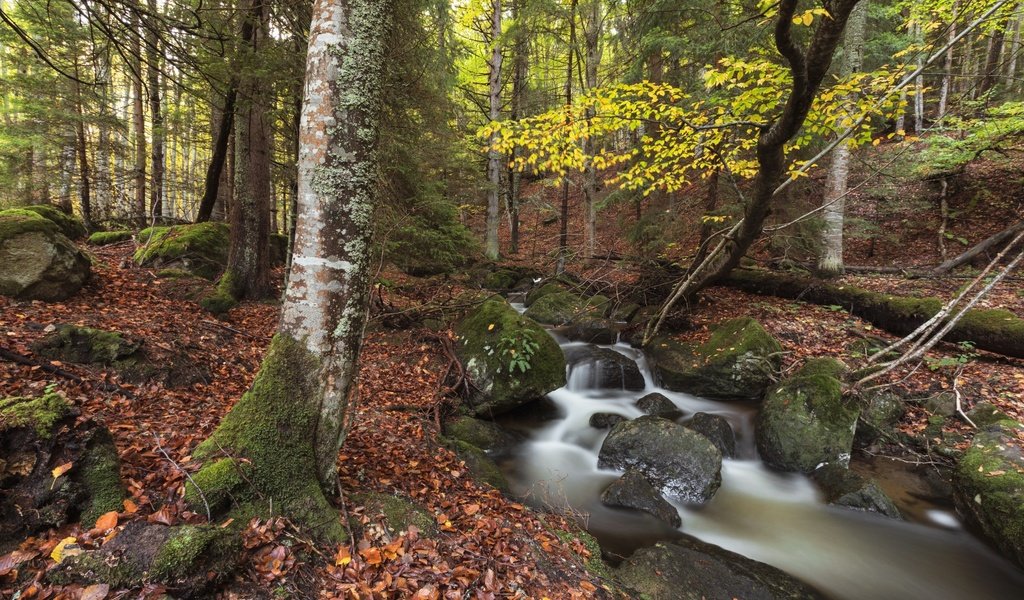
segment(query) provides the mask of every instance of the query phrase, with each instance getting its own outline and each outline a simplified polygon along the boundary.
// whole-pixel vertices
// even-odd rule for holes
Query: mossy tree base
[[[222,514],[243,512],[254,516],[275,514],[286,516],[294,522],[309,528],[319,537],[333,542],[344,539],[345,533],[338,512],[330,503],[318,480],[313,439],[317,415],[316,401],[321,395],[319,380],[320,360],[300,343],[280,332],[274,338],[252,387],[225,417],[216,431],[193,452],[194,458],[204,461],[204,467],[192,478],[198,486],[188,483],[185,494],[193,510],[202,514],[208,503],[215,519]]]

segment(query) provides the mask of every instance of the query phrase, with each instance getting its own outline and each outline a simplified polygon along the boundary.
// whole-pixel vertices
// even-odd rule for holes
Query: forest
[[[1024,2],[1000,0],[0,0],[0,597],[14,600],[388,598],[982,600],[1018,597],[1024,579]]]

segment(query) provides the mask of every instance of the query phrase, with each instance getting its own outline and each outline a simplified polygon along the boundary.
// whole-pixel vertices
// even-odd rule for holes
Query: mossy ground
[[[312,406],[304,400],[318,397],[320,392],[318,383],[319,361],[299,342],[279,332],[273,339],[254,383],[225,417],[215,432],[194,451],[193,457],[208,462],[196,476],[201,480],[233,487],[235,491],[211,487],[202,491],[209,496],[231,493],[238,505],[268,506],[272,498],[274,510],[311,529],[319,536],[331,540],[344,540],[345,534],[336,510],[330,505],[317,480],[315,454],[309,432],[314,430],[316,415]],[[227,471],[221,460],[227,452],[229,457],[249,460],[251,467],[251,478],[242,486],[232,477],[215,477]]]
[[[49,334],[34,344],[34,349],[44,356],[70,362],[112,365],[136,354],[142,345],[140,341],[129,340],[117,332],[65,324],[61,324]]]

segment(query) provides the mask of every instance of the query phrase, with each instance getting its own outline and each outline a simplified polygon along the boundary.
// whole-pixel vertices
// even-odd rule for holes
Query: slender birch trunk
[[[585,207],[585,257],[589,259],[595,257],[597,234],[597,172],[590,157],[596,152],[594,140],[588,137],[584,140],[582,151],[587,158],[583,175],[583,188]],[[603,0],[591,0],[584,34],[585,40],[585,83],[588,90],[596,88],[598,84],[598,72],[602,58],[603,50],[601,43],[603,24]],[[588,119],[593,118],[594,110],[589,108],[586,115]]]
[[[818,262],[818,271],[825,276],[835,276],[844,273],[843,250],[843,235],[845,208],[845,197],[848,186],[849,166],[851,150],[848,144],[844,143],[838,146],[833,154],[826,184],[822,252]],[[839,77],[844,80],[861,69],[868,8],[868,0],[863,0],[856,5],[850,16],[845,33],[842,61],[839,70]],[[846,113],[851,114],[857,99],[855,94],[844,99],[850,106]]]
[[[489,67],[488,74],[489,121],[493,122],[500,119],[501,101],[502,66],[503,57],[500,42],[502,27],[502,0],[492,0],[492,15],[490,41],[492,46],[491,57],[488,62]],[[489,183],[485,243],[485,255],[492,260],[497,260],[499,253],[498,233],[500,217],[501,154],[493,149],[488,151],[488,163],[487,170]],[[492,147],[496,140],[493,133],[490,140]]]
[[[940,91],[940,95],[938,109],[939,118],[947,113],[949,98],[952,87],[953,68],[954,60],[954,49],[951,45],[947,51],[944,59],[943,68],[943,76]],[[958,17],[959,7],[959,2],[954,2],[952,6],[952,14],[949,26],[947,42],[952,41],[956,36],[956,21]]]

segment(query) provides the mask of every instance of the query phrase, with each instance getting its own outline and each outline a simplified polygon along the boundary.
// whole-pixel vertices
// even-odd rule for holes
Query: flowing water
[[[534,503],[574,511],[609,554],[623,556],[644,545],[678,536],[679,532],[643,512],[606,507],[599,501],[600,492],[621,473],[597,468],[599,450],[607,432],[589,426],[589,417],[596,412],[616,413],[632,419],[643,414],[633,405],[640,396],[656,391],[671,399],[687,416],[699,411],[721,415],[731,423],[737,440],[737,458],[723,460],[722,487],[705,507],[676,504],[683,522],[680,531],[789,572],[836,599],[867,600],[947,599],[952,600],[1010,599],[1024,597],[1024,574],[964,530],[952,510],[928,506],[911,514],[924,522],[903,522],[868,513],[825,505],[812,482],[805,476],[772,472],[757,459],[753,436],[755,405],[707,400],[657,388],[642,353],[623,344],[608,347],[637,361],[647,385],[643,391],[596,389],[588,365],[570,363],[567,385],[548,395],[553,406],[547,419],[505,419],[505,426],[523,431],[527,437],[504,466],[514,492]],[[568,342],[554,334],[563,349],[584,344]]]

